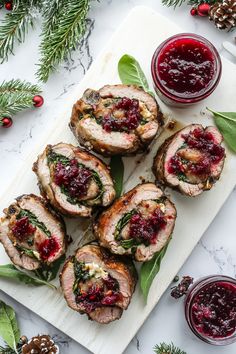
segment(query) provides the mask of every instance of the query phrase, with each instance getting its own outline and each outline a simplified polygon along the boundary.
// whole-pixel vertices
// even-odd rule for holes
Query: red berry
[[[11,127],[13,123],[12,118],[8,117],[5,117],[1,119],[0,124],[1,124],[3,128],[7,128]]]
[[[202,17],[204,17],[208,16],[210,8],[211,8],[210,4],[206,3],[203,3],[199,5],[197,9],[198,15]]]
[[[42,96],[41,95],[37,95],[33,97],[33,103],[36,108],[37,106],[37,108],[42,106],[44,102],[44,100]]]
[[[11,11],[13,9],[13,5],[12,2],[9,1],[5,3],[5,9],[9,11]]]
[[[193,16],[197,16],[198,14],[198,12],[196,8],[192,8],[190,11],[190,14]]]

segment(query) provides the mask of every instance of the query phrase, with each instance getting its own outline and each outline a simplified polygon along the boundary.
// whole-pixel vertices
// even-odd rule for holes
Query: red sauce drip
[[[103,129],[107,132],[116,131],[130,131],[135,129],[138,127],[141,117],[139,110],[139,101],[136,99],[131,99],[124,97],[114,106],[113,110],[117,110],[120,109],[124,111],[125,117],[123,118],[118,119],[112,116],[112,114],[109,115],[103,118],[102,125]]]
[[[131,217],[130,222],[130,231],[129,235],[130,237],[138,240],[141,241],[147,242],[149,244],[155,244],[157,240],[157,236],[158,232],[166,226],[166,221],[164,215],[164,214],[158,207],[149,218],[143,218],[140,214],[136,214]]]
[[[121,298],[121,294],[119,292],[119,285],[117,281],[118,280],[116,280],[110,276],[109,275],[107,279],[103,279],[103,286],[99,286],[95,283],[89,288],[87,292],[83,292],[77,295],[76,298],[76,302],[82,302],[87,312],[91,312],[92,311],[98,307],[107,306],[111,306],[115,304]]]
[[[35,232],[36,228],[32,225],[31,225],[27,216],[26,216],[16,220],[15,224],[12,228],[12,232],[15,237],[20,241],[22,242],[24,241],[31,235]]]
[[[92,174],[89,170],[78,165],[77,159],[72,159],[69,165],[65,165],[59,162],[55,165],[54,176],[54,181],[58,186],[62,186],[66,187],[71,197],[76,198],[80,198],[86,196],[90,179]]]
[[[180,94],[183,96],[188,96],[192,94],[200,93],[206,89],[212,81],[214,77],[215,67],[214,58],[210,49],[203,43],[197,40],[186,38],[177,39],[166,46],[160,55],[158,62],[157,68],[162,85],[174,94]]]
[[[196,175],[209,174],[211,170],[212,165],[220,162],[224,158],[225,154],[225,150],[221,145],[214,142],[214,136],[209,132],[207,132],[199,128],[198,128],[187,134],[181,136],[184,138],[185,142],[189,148],[197,149],[202,152],[202,156],[201,160],[197,163],[193,163],[189,162],[187,168],[191,173]],[[173,174],[184,173],[186,168],[183,164],[181,157],[177,155],[172,156],[168,164],[168,172]]]
[[[40,256],[43,261],[47,261],[48,259],[52,257],[60,250],[60,246],[56,238],[54,237],[50,237],[41,243],[38,248]]]
[[[226,282],[215,282],[206,286],[200,291],[196,295],[193,300],[191,311],[195,329],[200,333],[212,338],[224,338],[232,335],[236,329],[236,286]]]

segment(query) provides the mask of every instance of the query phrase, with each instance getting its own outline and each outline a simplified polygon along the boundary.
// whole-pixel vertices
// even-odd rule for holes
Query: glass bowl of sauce
[[[209,277],[204,278],[197,282],[190,288],[185,301],[185,316],[189,326],[193,333],[205,342],[216,345],[225,345],[230,344],[236,341],[236,279],[230,277],[214,275]]]
[[[217,49],[206,39],[195,34],[187,33],[183,33],[171,37],[162,43],[156,50],[152,58],[151,69],[155,89],[160,98],[167,104],[181,107],[199,102],[207,97],[214,91],[218,84],[221,76],[222,66],[221,60]]]

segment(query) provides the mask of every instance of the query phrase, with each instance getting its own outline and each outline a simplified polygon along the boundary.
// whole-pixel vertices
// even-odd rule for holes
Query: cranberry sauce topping
[[[29,220],[30,219],[26,216],[17,220],[11,230],[12,230],[13,235],[21,242],[25,241],[30,235],[34,234],[34,233],[36,229],[33,225],[30,224]]]
[[[124,97],[119,100],[117,104],[113,105],[112,110],[104,117],[102,121],[102,125],[103,129],[107,132],[116,131],[129,131],[133,130],[137,128],[140,122],[141,118],[139,107],[139,101],[136,99],[131,99]],[[120,110],[121,114],[119,118],[115,117],[114,113],[119,112]]]
[[[210,174],[212,165],[219,163],[223,159],[225,155],[225,151],[223,147],[219,144],[215,143],[213,134],[202,129],[197,128],[188,134],[181,135],[184,139],[186,147],[192,150],[192,155],[193,161],[184,159],[180,155],[181,147],[174,156],[171,157],[168,164],[168,172],[176,174],[185,174],[188,170],[191,174],[198,175],[203,175]],[[196,152],[201,152],[201,157],[194,160],[194,157],[196,157]]]
[[[40,256],[43,261],[46,261],[50,258],[54,256],[59,251],[60,247],[60,246],[56,238],[55,237],[51,237],[49,238],[44,240],[38,247],[39,252]]]
[[[73,198],[80,198],[86,196],[88,189],[89,182],[92,176],[92,172],[85,168],[80,166],[79,165],[76,159],[71,159],[68,165],[66,165],[59,161],[55,166],[54,173],[54,181],[58,186],[66,188],[69,194]]]
[[[164,214],[160,209],[161,208],[156,208],[154,212],[147,218],[143,218],[139,213],[132,216],[130,220],[130,229],[129,236],[134,239],[135,239],[139,242],[144,242],[148,244],[155,244],[157,240],[157,238],[158,232],[166,226],[166,222]]]
[[[107,306],[111,306],[115,304],[121,298],[121,294],[119,292],[119,284],[117,280],[108,275],[107,278],[102,279],[102,282],[98,280],[94,279],[94,281],[90,283],[86,291],[80,290],[76,297],[76,303],[82,303],[87,312],[91,312],[98,307]]]
[[[171,42],[164,48],[160,54],[157,65],[157,69],[162,84],[167,90],[173,94],[184,96],[190,96],[205,91],[214,78],[215,70],[215,66],[213,54],[206,44],[198,40],[191,38],[180,38]]]
[[[191,311],[191,315],[195,329],[200,333],[208,337],[215,338],[224,338],[232,335],[236,329],[236,285],[226,282],[220,281],[211,283],[202,288],[195,296],[192,301]]]

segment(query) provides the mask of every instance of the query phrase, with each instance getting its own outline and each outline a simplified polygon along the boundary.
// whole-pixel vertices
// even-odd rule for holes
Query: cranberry
[[[194,324],[197,331],[209,337],[216,338],[222,338],[227,337],[231,335],[235,332],[236,328],[236,287],[232,284],[224,282],[216,282],[207,285],[200,291],[196,295],[193,300],[191,311]]]
[[[65,165],[59,162],[55,165],[54,177],[54,181],[58,186],[62,186],[66,187],[71,197],[76,198],[80,198],[86,195],[88,188],[88,184],[92,176],[92,172],[87,169],[83,167],[79,166],[77,160],[72,159],[69,165]]]
[[[115,293],[114,293],[111,295],[106,296],[102,299],[101,304],[104,305],[109,305],[107,306],[111,305],[110,306],[115,304],[119,298],[119,294]]]
[[[184,172],[183,163],[182,165],[181,158],[177,155],[173,155],[175,156],[172,156],[168,163],[168,172],[172,174],[178,174],[176,173]]]
[[[40,256],[43,261],[47,261],[49,258],[53,256],[59,251],[60,247],[60,246],[56,238],[54,237],[50,237],[41,243],[38,248]]]
[[[118,290],[119,286],[119,284],[117,280],[113,278],[109,275],[105,280],[104,278],[104,283],[107,289],[110,290],[114,290],[114,291]]]
[[[125,115],[123,118],[117,119],[113,117],[112,112],[105,117],[103,118],[102,125],[103,129],[108,132],[115,131],[130,131],[135,129],[138,127],[141,117],[139,110],[139,101],[135,99],[131,99],[124,97],[115,105],[113,109],[121,109],[124,111],[124,115]]]
[[[214,60],[213,55],[205,44],[197,40],[186,38],[178,39],[170,43],[160,55],[157,67],[158,74],[163,85],[164,86],[173,93],[178,93],[184,95],[186,95],[198,93],[205,89],[212,82],[214,75]]]
[[[17,220],[12,228],[12,232],[17,239],[22,242],[23,241],[25,240],[31,235],[35,232],[36,228],[32,225],[31,225],[27,216],[26,216]]]
[[[163,213],[158,207],[154,212],[149,218],[145,219],[139,214],[136,214],[131,217],[130,222],[130,232],[129,236],[132,238],[136,239],[139,241],[146,242],[149,244],[155,244],[156,242],[158,232],[166,226],[166,221]]]

